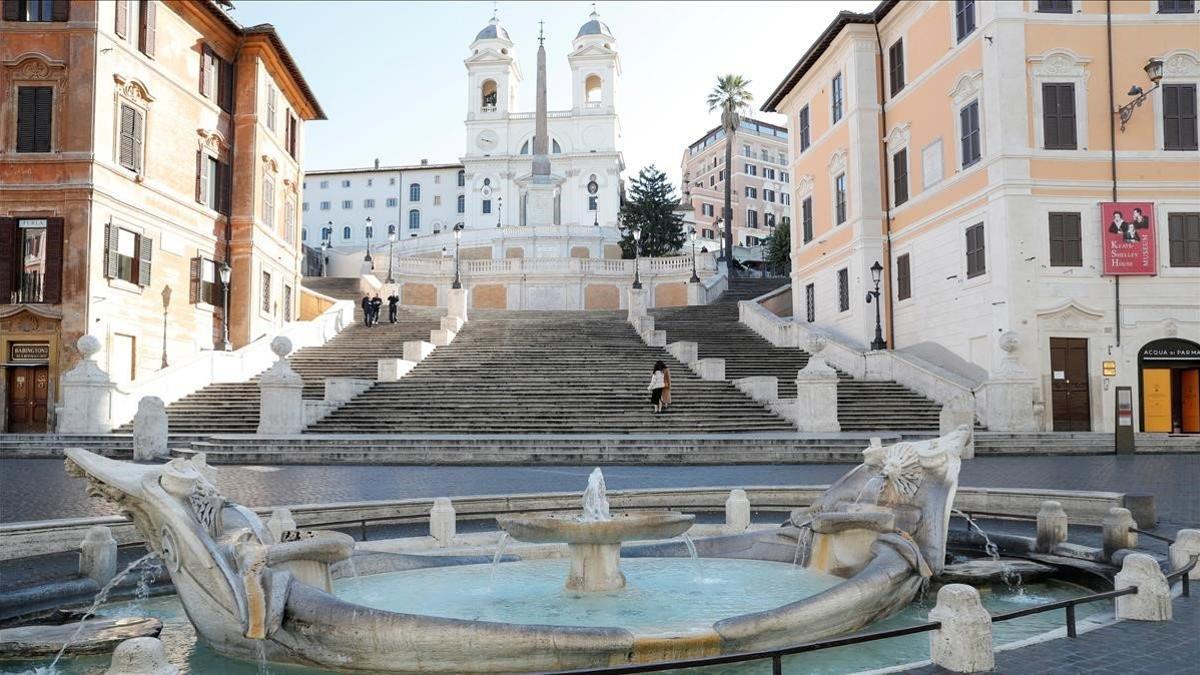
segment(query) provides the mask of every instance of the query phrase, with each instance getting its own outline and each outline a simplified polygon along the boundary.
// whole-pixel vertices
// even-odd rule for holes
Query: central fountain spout
[[[622,541],[674,538],[688,531],[695,520],[693,515],[667,511],[646,511],[610,513],[603,474],[598,467],[589,477],[588,486],[583,495],[583,515],[543,514],[521,514],[496,518],[498,525],[514,539],[530,543],[567,543],[572,565],[565,586],[572,591],[611,591],[623,588],[627,584],[619,563]]]

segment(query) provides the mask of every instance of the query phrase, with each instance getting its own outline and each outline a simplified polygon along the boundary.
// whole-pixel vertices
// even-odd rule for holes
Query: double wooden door
[[[1053,431],[1090,431],[1090,400],[1089,396],[1087,338],[1050,338]]]
[[[8,433],[42,433],[47,431],[47,417],[49,370],[47,366],[12,366],[7,369],[7,407]]]

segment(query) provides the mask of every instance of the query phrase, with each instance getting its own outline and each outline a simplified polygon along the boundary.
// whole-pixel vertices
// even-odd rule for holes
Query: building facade
[[[791,189],[788,159],[788,133],[786,128],[749,118],[743,118],[734,135],[733,167],[730,173],[732,184],[733,239],[736,259],[756,259],[754,254],[761,251],[761,245],[775,229],[791,219]],[[690,145],[684,153],[681,162],[683,201],[692,207],[699,239],[720,242],[725,225],[723,221],[725,165],[725,130],[719,125]]]
[[[1031,0],[930,2],[886,0],[872,14],[841,13],[803,56],[763,107],[787,115],[796,217],[792,229],[794,315],[865,346],[875,331],[875,309],[861,300],[873,287],[870,266],[879,260],[884,268],[883,324],[891,348],[939,355],[961,373],[1011,372],[1010,351],[1035,384],[1035,428],[1059,430],[1114,430],[1118,397],[1128,387],[1135,430],[1200,432],[1200,164],[1197,142],[1196,91],[1200,84],[1199,19],[1194,2],[1143,0],[1107,3],[1082,0]],[[1124,277],[1106,273],[1114,264],[1138,272]]]
[[[87,333],[101,338],[100,364],[119,384],[178,362],[202,350],[226,347],[225,325],[232,348],[242,346],[295,318],[299,297],[302,123],[325,115],[272,26],[241,27],[215,2],[104,1],[36,2],[5,0],[0,27],[0,288],[0,357],[4,366],[4,430],[39,431],[52,427],[59,375],[77,363],[76,339]],[[230,265],[228,318],[226,322],[220,268]]]

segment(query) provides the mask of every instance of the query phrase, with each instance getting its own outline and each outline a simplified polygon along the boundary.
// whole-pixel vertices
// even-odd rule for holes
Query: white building
[[[373,253],[387,246],[389,234],[396,234],[399,240],[446,231],[463,220],[465,207],[463,166],[459,164],[431,164],[424,160],[413,166],[380,166],[377,159],[373,167],[309,171],[304,175],[305,199],[302,206],[303,220],[302,239],[306,245],[318,250],[326,240],[336,251],[364,250],[369,238]]]

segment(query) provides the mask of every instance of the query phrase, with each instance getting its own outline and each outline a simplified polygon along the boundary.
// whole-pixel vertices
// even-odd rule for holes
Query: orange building
[[[1197,88],[1200,83],[1200,17],[1192,0],[1026,0],[929,2],[885,0],[872,13],[840,13],[773,92],[762,109],[787,115],[793,185],[793,306],[796,319],[812,322],[865,347],[875,333],[875,308],[862,300],[873,285],[870,267],[880,260],[883,273],[883,332],[890,348],[920,354],[978,381],[1004,369],[1000,336],[1016,333],[1018,363],[1036,383],[1034,429],[1113,430],[1117,388],[1131,388],[1137,430],[1200,432],[1200,155],[1197,150]],[[1143,274],[1120,277],[1105,273],[1110,251],[1106,202],[1141,203],[1137,234],[1123,242],[1142,251]]]
[[[2,431],[40,431],[52,426],[58,376],[78,361],[75,342],[83,333],[98,336],[105,347],[99,362],[120,384],[205,350],[226,347],[221,267],[230,265],[228,337],[234,349],[274,331],[297,316],[300,275],[301,152],[304,122],[325,116],[273,26],[240,27],[216,1],[4,0],[0,30],[0,328],[0,364],[4,365]]]

